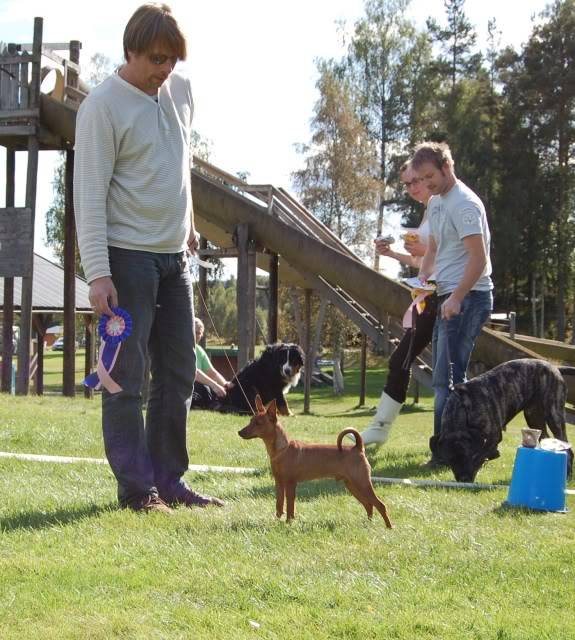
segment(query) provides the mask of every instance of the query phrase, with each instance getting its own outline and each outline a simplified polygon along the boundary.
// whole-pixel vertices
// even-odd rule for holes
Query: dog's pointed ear
[[[274,398],[269,404],[267,408],[267,413],[270,418],[275,421],[277,420],[277,408],[276,401]]]
[[[261,413],[265,413],[266,410],[262,402],[261,398],[258,393],[255,398],[255,403],[257,412],[261,414]]]

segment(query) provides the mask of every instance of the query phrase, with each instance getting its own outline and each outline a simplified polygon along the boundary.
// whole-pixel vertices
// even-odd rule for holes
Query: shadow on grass
[[[504,501],[492,510],[494,514],[502,518],[511,517],[513,518],[519,515],[542,516],[551,513],[566,513],[561,511],[550,511],[534,509],[519,506],[511,505]]]
[[[305,501],[311,501],[325,495],[334,495],[346,493],[351,495],[343,483],[332,479],[326,479],[324,480],[317,480],[303,481],[298,483],[296,491],[296,504],[298,500]],[[275,484],[272,482],[265,486],[259,486],[254,488],[249,491],[250,496],[257,498],[261,497],[268,498],[271,496],[275,497]]]
[[[373,416],[376,410],[376,406],[357,405],[346,410],[336,413],[311,412],[307,415],[312,415],[316,417],[345,418],[350,416],[357,417],[369,417]],[[402,407],[401,414],[416,414],[429,412],[434,410],[432,408],[426,407],[420,404],[407,404]]]
[[[396,456],[391,454],[382,459],[376,457],[377,453],[373,450],[366,449],[366,454],[372,468],[372,475],[377,476],[385,476],[395,478],[409,478],[418,477],[426,479],[437,474],[439,470],[426,467],[422,460],[422,456],[420,452],[404,452]],[[447,466],[445,468],[441,470],[447,470]]]
[[[110,503],[107,505],[87,505],[84,507],[76,509],[59,509],[51,512],[33,511],[18,514],[11,517],[3,518],[0,522],[0,531],[7,532],[22,529],[26,529],[39,530],[51,527],[69,524],[87,517],[94,517],[106,512],[114,511],[118,509],[117,503]]]

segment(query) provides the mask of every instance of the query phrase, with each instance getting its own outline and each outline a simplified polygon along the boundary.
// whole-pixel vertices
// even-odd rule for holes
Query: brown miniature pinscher
[[[282,518],[284,507],[284,498],[287,498],[287,521],[293,520],[295,513],[296,484],[301,481],[330,477],[343,481],[351,493],[364,507],[370,519],[374,508],[378,509],[388,528],[393,526],[387,514],[385,505],[375,494],[371,480],[371,467],[365,455],[363,442],[358,431],[351,428],[344,429],[338,436],[337,445],[311,444],[290,440],[278,420],[275,399],[271,402],[266,410],[258,394],[256,398],[257,414],[252,417],[249,424],[237,433],[244,439],[260,438],[264,441],[270,460],[276,487],[276,516]],[[342,447],[342,439],[348,433],[355,435],[356,445]]]

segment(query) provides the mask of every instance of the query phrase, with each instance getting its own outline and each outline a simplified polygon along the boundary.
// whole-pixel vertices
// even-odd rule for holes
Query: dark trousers
[[[166,500],[175,499],[185,486],[182,477],[189,465],[186,443],[186,430],[194,383],[196,364],[192,284],[185,253],[162,254],[109,247],[109,255],[113,281],[118,293],[119,306],[130,313],[133,324],[132,335],[123,342],[111,376],[123,389],[115,394],[102,391],[102,417],[105,451],[118,485],[118,500],[123,507],[148,494],[158,494]],[[142,392],[148,354],[150,358],[151,382],[145,424],[142,411]]]
[[[405,402],[411,374],[411,366],[417,357],[432,340],[433,332],[437,309],[437,296],[433,294],[424,299],[426,303],[424,311],[420,314],[416,312],[412,328],[406,330],[402,338],[390,357],[389,362],[389,372],[384,391],[395,401],[401,403]]]
[[[196,381],[194,385],[192,404],[192,409],[213,409],[218,400],[216,395],[208,385],[200,382]]]
[[[450,384],[450,361],[452,365],[452,381],[454,385],[466,381],[466,371],[474,345],[483,325],[488,319],[493,307],[493,292],[472,290],[466,294],[461,305],[461,312],[449,320],[443,320],[439,316],[433,333],[432,347],[433,351],[434,424],[434,435],[440,435],[443,410],[449,394]],[[441,315],[440,306],[448,299],[449,294],[438,298],[438,314]]]

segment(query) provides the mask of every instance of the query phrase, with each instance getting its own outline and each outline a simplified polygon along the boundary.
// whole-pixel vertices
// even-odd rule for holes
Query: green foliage
[[[455,91],[457,80],[475,75],[481,67],[481,55],[474,51],[477,38],[475,30],[464,11],[465,0],[443,0],[446,11],[447,25],[442,28],[434,18],[428,18],[427,27],[432,38],[441,45],[442,55],[438,57],[434,64],[434,68],[449,79],[451,87],[451,92]]]
[[[47,243],[58,258],[61,264],[63,264],[64,230],[65,196],[65,153],[61,152],[59,162],[56,167],[54,177],[52,181],[53,193],[54,198],[52,204],[46,213],[46,231]]]
[[[304,156],[304,168],[293,176],[302,201],[345,242],[365,258],[372,254],[372,238],[382,229],[384,218],[401,212],[404,221],[411,226],[418,223],[422,212],[405,198],[397,182],[398,167],[408,158],[412,146],[423,139],[447,140],[454,153],[457,173],[485,202],[492,233],[492,257],[497,311],[516,311],[519,332],[574,339],[573,320],[575,313],[574,215],[575,203],[575,0],[554,0],[535,23],[529,39],[520,50],[500,49],[498,25],[492,20],[488,23],[489,39],[485,52],[477,50],[475,29],[465,14],[465,0],[445,0],[445,19],[431,19],[423,30],[406,18],[407,0],[366,0],[364,15],[355,23],[346,55],[340,60],[318,60],[318,99],[314,107],[311,140],[300,148]],[[235,283],[213,284],[218,332],[228,340],[236,339]],[[62,253],[63,165],[55,175],[55,198],[47,217],[47,236],[57,255]],[[280,337],[302,339],[293,296],[289,292],[281,294]],[[352,340],[354,331],[336,312],[327,316],[325,346]],[[258,300],[258,324],[265,328],[267,300]],[[209,144],[197,136],[195,152],[207,158]],[[94,58],[95,71],[107,68],[109,61]],[[314,301],[313,322],[319,311],[319,303]]]
[[[518,52],[511,49],[500,50],[500,33],[494,20],[489,20],[486,52],[477,51],[475,29],[465,14],[465,0],[445,0],[445,21],[429,18],[426,29],[417,29],[406,17],[407,1],[366,0],[364,16],[357,21],[346,58],[329,64],[353,90],[353,106],[378,154],[379,213],[368,237],[378,234],[385,217],[401,211],[406,224],[416,225],[421,213],[404,199],[396,182],[398,167],[407,159],[414,144],[424,139],[446,140],[453,150],[457,175],[470,185],[485,202],[492,233],[492,255],[496,310],[517,312],[518,331],[563,339],[572,332],[569,315],[575,315],[574,248],[575,168],[574,157],[575,123],[575,0],[554,0],[542,14],[526,44]],[[307,197],[306,185],[300,185],[302,197]]]
[[[317,85],[320,97],[315,107],[315,114],[311,126],[313,134],[311,144],[299,149],[306,155],[305,168],[293,174],[294,183],[302,195],[304,204],[343,241],[354,247],[360,247],[365,243],[370,230],[368,211],[374,207],[377,184],[373,177],[376,167],[376,157],[374,147],[367,137],[367,133],[356,113],[350,86],[346,79],[341,77],[342,71],[331,62],[319,62],[318,67],[320,76]]]

